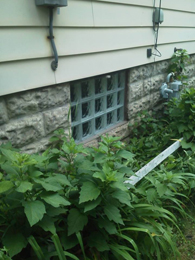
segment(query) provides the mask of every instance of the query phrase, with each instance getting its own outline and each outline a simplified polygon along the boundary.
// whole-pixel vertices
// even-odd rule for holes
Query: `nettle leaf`
[[[53,195],[49,195],[41,196],[42,199],[46,202],[54,207],[56,207],[56,208],[60,206],[61,205],[66,206],[70,205],[70,202],[58,194],[51,194]]]
[[[79,165],[79,170],[83,169],[85,172],[87,168],[88,171],[95,171],[99,170],[98,167],[94,166],[94,163],[86,159],[84,161],[82,157],[82,160]]]
[[[186,130],[188,130],[188,127],[186,125],[182,124],[178,124],[177,126],[179,133],[182,133]]]
[[[112,234],[116,234],[118,232],[114,223],[110,221],[105,219],[99,218],[98,220],[98,224],[100,228],[104,228],[108,233],[112,235]]]
[[[125,183],[121,181],[116,181],[112,183],[111,182],[110,187],[115,189],[119,189],[123,191],[128,191],[128,189]]]
[[[192,147],[192,143],[191,142],[187,142],[184,140],[182,140],[181,143],[182,148],[184,149],[188,149]]]
[[[61,168],[62,166],[65,170],[69,165],[68,163],[64,161],[59,159],[58,161],[60,162]]]
[[[159,183],[161,184],[157,184],[156,187],[158,193],[161,198],[163,195],[164,195],[168,188],[167,189],[167,185],[163,184]]]
[[[104,163],[105,161],[105,154],[99,153],[100,152],[96,153],[95,154],[94,162],[95,164],[98,163]]]
[[[29,174],[32,178],[36,178],[43,175],[43,173],[39,171],[32,171],[34,172],[30,172],[30,174]]]
[[[90,234],[88,241],[88,245],[91,247],[95,247],[99,252],[101,252],[109,250],[109,247],[106,241],[104,236],[101,233],[97,232],[92,232],[94,233]]]
[[[1,148],[0,149],[3,154],[9,161],[13,162],[17,162],[18,160],[17,153],[13,151]]]
[[[24,211],[29,222],[31,226],[35,225],[37,222],[41,220],[46,212],[45,207],[45,205],[40,201],[27,201],[22,203],[23,207],[24,205]]]
[[[6,248],[7,249],[10,256],[10,257],[14,257],[12,256],[16,255],[21,252],[23,248],[25,248],[28,242],[27,241],[24,236],[20,233],[16,233],[16,230],[14,229],[9,229],[6,233],[2,240],[3,242],[3,244]]]
[[[97,198],[100,194],[100,190],[98,189],[94,183],[90,182],[84,182],[82,187],[81,188],[80,195],[79,200],[80,198],[79,202],[81,205],[81,203],[97,199]]]
[[[6,172],[8,176],[13,177],[19,176],[19,174],[15,168],[16,167],[12,166],[7,162],[7,163],[1,165],[1,168]]]
[[[149,203],[154,201],[157,197],[157,193],[155,189],[153,188],[151,188],[146,191],[147,199]]]
[[[128,160],[132,160],[135,155],[128,151],[124,150],[119,150],[121,151],[117,152],[117,156],[119,156],[123,158]]]
[[[68,250],[74,247],[78,244],[78,240],[75,234],[70,236],[67,236],[65,232],[64,231],[60,238],[62,243],[65,250]]]
[[[112,192],[112,197],[113,197],[119,200],[120,202],[129,206],[131,206],[130,199],[130,194],[129,196],[128,192],[120,190],[116,190],[113,194]]]
[[[71,184],[65,175],[61,174],[55,174],[55,175],[46,179],[47,182],[50,183],[56,182],[61,184],[62,185],[72,186]]]
[[[117,167],[119,172],[122,173],[129,175],[133,175],[134,173],[131,168],[128,167],[123,165],[121,166],[120,167],[118,163]]]
[[[120,211],[118,208],[113,205],[109,204],[107,204],[104,208],[104,212],[110,221],[114,221],[115,223],[124,224],[121,216]]]
[[[67,213],[67,209],[63,208],[55,208],[51,207],[47,209],[47,214],[52,217],[58,216],[57,217],[60,215],[65,215]]]
[[[10,181],[1,181],[0,184],[0,193],[3,193],[9,190],[14,186],[12,182]]]
[[[85,203],[84,208],[84,212],[86,212],[92,210],[98,206],[101,202],[101,198],[99,196],[96,200],[90,201]]]
[[[67,217],[68,231],[68,235],[72,235],[73,234],[83,230],[84,226],[87,224],[88,220],[87,216],[82,214],[76,209],[71,209],[69,212],[68,219]]]
[[[25,193],[26,191],[31,190],[32,190],[33,184],[29,182],[25,181],[21,182],[20,184],[16,189],[17,192]]]
[[[42,185],[43,188],[47,191],[58,191],[62,189],[62,186],[59,184],[55,182],[53,183],[47,183],[47,179],[45,180],[46,179],[41,180],[37,179],[34,179],[35,182]]]
[[[99,179],[103,182],[107,181],[106,180],[106,176],[104,172],[100,171],[101,172],[95,172],[93,175],[93,177]]]
[[[49,217],[50,216],[45,215],[43,218],[38,224],[43,230],[47,232],[48,231],[52,233],[53,234],[57,233],[56,232],[55,224],[54,223],[54,219]]]

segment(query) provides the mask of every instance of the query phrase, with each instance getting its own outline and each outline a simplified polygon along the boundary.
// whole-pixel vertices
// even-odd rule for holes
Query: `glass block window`
[[[74,82],[71,85],[71,118],[72,134],[73,138],[77,141],[82,141],[97,134],[99,134],[104,130],[109,129],[109,127],[113,126],[120,122],[124,120],[124,100],[125,78],[125,72],[120,72],[118,73],[113,73],[108,76],[104,76],[93,78],[86,79],[82,81]]]

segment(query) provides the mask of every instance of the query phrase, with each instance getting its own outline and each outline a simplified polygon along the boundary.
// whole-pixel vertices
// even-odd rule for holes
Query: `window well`
[[[101,134],[101,132],[115,125],[124,120],[124,100],[125,78],[125,72],[120,72],[114,73],[108,76],[104,76],[93,78],[86,79],[81,81],[73,82],[71,85],[71,120],[72,134],[73,138],[77,141],[82,141],[97,134]]]

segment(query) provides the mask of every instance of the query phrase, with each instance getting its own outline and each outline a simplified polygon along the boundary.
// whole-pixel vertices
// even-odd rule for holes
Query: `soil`
[[[195,208],[192,208],[189,215],[191,216],[185,219],[179,219],[179,227],[180,227],[182,231],[184,236],[182,237],[179,233],[175,234],[176,239],[178,247],[178,249],[180,253],[180,257],[178,257],[174,260],[195,260]],[[171,259],[173,260],[173,257],[169,259]]]

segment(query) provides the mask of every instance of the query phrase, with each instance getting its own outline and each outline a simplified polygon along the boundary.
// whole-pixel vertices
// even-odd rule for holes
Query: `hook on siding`
[[[58,65],[58,55],[54,40],[53,31],[53,11],[54,7],[49,6],[50,19],[49,24],[49,34],[48,39],[50,39],[51,44],[54,55],[55,61],[54,59],[51,63],[51,67],[54,72],[57,69]]]

